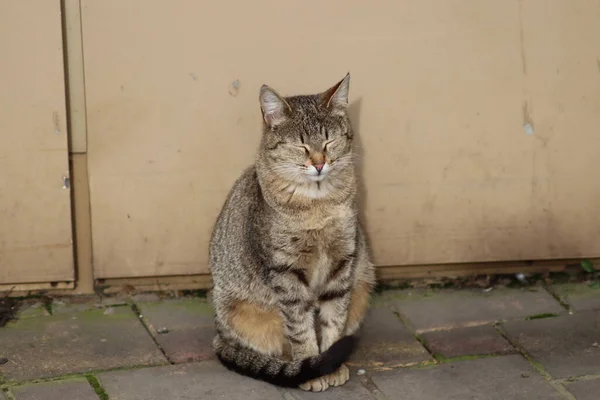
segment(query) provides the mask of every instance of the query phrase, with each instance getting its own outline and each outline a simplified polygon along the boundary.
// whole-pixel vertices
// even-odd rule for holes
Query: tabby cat
[[[261,88],[259,97],[263,118],[263,135],[255,165],[246,170],[233,186],[215,225],[210,245],[210,265],[213,277],[213,299],[217,334],[213,343],[216,354],[223,364],[234,371],[281,386],[317,391],[344,384],[349,378],[349,371],[345,364],[355,345],[355,334],[366,311],[374,281],[374,270],[369,261],[364,232],[359,224],[356,202],[357,186],[353,161],[353,133],[347,113],[350,75],[321,94],[284,97],[266,85]]]

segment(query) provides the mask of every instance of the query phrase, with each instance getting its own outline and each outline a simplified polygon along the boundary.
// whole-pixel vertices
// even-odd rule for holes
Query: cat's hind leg
[[[352,291],[345,328],[345,335],[353,335],[359,328],[366,314],[370,300],[370,295],[372,290],[373,284],[371,281],[358,281],[353,291]]]
[[[225,317],[227,326],[231,329],[230,334],[235,335],[238,341],[260,353],[276,357],[282,357],[287,344],[287,340],[284,335],[284,327],[283,320],[279,312],[275,309],[267,309],[252,303],[245,301],[235,301],[227,309]]]

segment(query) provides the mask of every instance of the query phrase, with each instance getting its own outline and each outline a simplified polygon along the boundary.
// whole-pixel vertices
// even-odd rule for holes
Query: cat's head
[[[263,118],[263,138],[259,155],[262,167],[267,168],[281,179],[299,184],[324,183],[328,180],[334,180],[353,167],[352,160],[352,143],[353,133],[347,112],[350,74],[329,89],[320,94],[284,97],[268,86],[262,86],[259,97]]]

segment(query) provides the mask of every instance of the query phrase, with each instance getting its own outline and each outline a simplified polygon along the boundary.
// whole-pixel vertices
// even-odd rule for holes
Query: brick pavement
[[[264,399],[302,400],[319,399],[416,399],[420,400],[447,399],[577,399],[581,400],[596,399],[600,390],[600,290],[589,289],[584,283],[519,289],[481,290],[390,290],[377,296],[361,333],[361,344],[350,362],[352,374],[349,384],[317,394],[278,388],[231,373],[215,361],[210,346],[214,333],[210,305],[202,298],[160,299],[155,295],[135,297],[123,300],[93,298],[56,300],[50,307],[35,303],[23,308],[18,319],[0,330],[0,381],[0,400],[20,400],[99,399],[103,400]]]

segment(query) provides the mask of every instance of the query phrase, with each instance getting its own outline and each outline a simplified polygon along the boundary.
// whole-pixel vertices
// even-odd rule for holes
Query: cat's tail
[[[214,347],[218,358],[227,368],[241,374],[279,386],[286,387],[296,387],[308,381],[334,372],[348,359],[355,347],[357,340],[352,336],[346,336],[340,339],[324,352],[316,356],[301,360],[287,361],[259,353],[246,347],[229,344],[218,335],[214,339]]]

